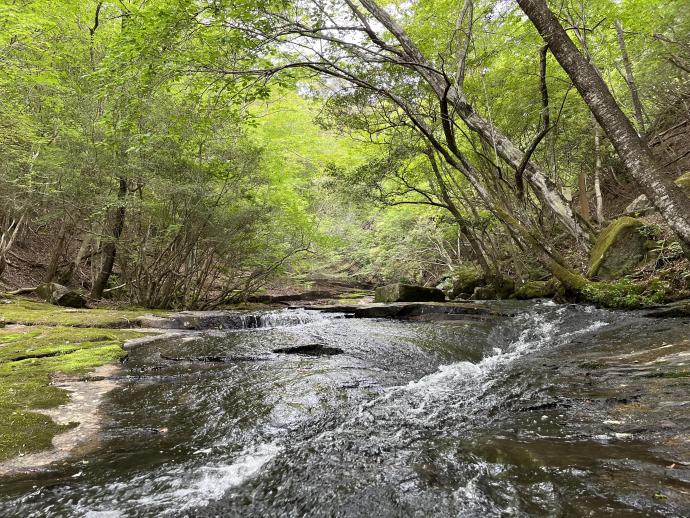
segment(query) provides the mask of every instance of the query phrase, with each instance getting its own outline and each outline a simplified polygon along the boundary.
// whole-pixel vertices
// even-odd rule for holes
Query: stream
[[[248,329],[191,333],[134,347],[118,375],[119,387],[108,394],[101,408],[104,421],[98,449],[40,475],[0,481],[0,516],[75,516],[98,517],[143,516],[385,516],[689,516],[690,508],[690,377],[667,370],[690,363],[690,319],[648,319],[639,314],[541,302],[488,303],[503,316],[462,315],[452,319],[410,320],[358,319],[306,310],[288,310],[266,314]]]

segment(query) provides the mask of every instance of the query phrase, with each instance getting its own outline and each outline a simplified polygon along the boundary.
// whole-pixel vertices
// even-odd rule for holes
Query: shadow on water
[[[122,371],[121,387],[110,394],[103,408],[105,424],[100,448],[84,459],[65,464],[38,478],[13,480],[0,484],[0,510],[4,515],[151,516],[354,516],[647,515],[683,516],[690,512],[690,411],[688,377],[666,367],[688,355],[688,320],[649,320],[637,315],[546,303],[503,304],[516,316],[407,322],[342,318],[338,315],[270,315],[268,327],[182,337],[135,347]]]

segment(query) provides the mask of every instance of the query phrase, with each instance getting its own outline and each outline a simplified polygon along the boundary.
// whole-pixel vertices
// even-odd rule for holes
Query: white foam
[[[558,319],[554,320],[548,320],[546,315],[538,313],[531,313],[523,317],[524,324],[528,324],[515,341],[508,345],[504,350],[500,348],[494,348],[491,355],[484,357],[478,364],[465,361],[447,365],[441,365],[436,372],[430,374],[408,384],[405,388],[411,391],[417,391],[432,390],[437,393],[442,387],[446,387],[450,390],[455,390],[453,381],[466,381],[470,378],[483,378],[498,368],[503,367],[526,354],[533,352],[551,343],[557,339],[561,341],[586,333],[593,331],[609,324],[602,321],[592,322],[589,326],[567,333],[561,332],[560,325],[565,317],[565,307],[559,307],[556,312]]]
[[[184,500],[183,508],[187,508],[205,505],[222,497],[229,489],[239,486],[257,474],[264,465],[277,456],[282,449],[274,443],[259,445],[246,450],[230,464],[224,465],[204,466],[198,469],[199,473],[195,478],[188,482],[186,488],[176,490],[173,496],[180,501]]]

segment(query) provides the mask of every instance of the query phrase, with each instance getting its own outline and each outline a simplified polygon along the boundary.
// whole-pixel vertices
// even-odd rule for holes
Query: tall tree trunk
[[[600,181],[602,161],[601,156],[601,140],[600,129],[596,120],[593,120],[594,130],[594,148],[595,154],[594,177],[595,205],[595,219],[600,226],[604,221],[603,200]]]
[[[671,174],[660,168],[647,145],[640,137],[630,121],[619,107],[604,81],[572,42],[563,28],[544,0],[517,0],[519,5],[535,26],[548,45],[552,53],[569,76],[594,115],[631,175],[681,240],[687,255],[690,256],[690,201],[685,193],[673,182]]]
[[[124,228],[125,218],[125,197],[127,193],[127,182],[125,178],[119,177],[118,202],[118,206],[115,213],[112,229],[112,238],[103,245],[101,269],[95,281],[91,291],[91,297],[95,299],[100,299],[106,286],[113,269],[117,250],[117,244]]]
[[[590,220],[590,208],[587,190],[586,174],[583,170],[578,175],[578,189],[579,197],[580,214],[582,218],[588,221]]]
[[[638,126],[638,135],[644,135],[645,131],[645,126],[643,113],[643,109],[636,83],[635,82],[631,62],[627,50],[623,28],[620,20],[616,20],[615,23],[619,45],[624,66],[626,82],[629,89]]]
[[[66,237],[67,228],[64,224],[60,230],[58,235],[58,239],[50,259],[44,279],[46,283],[52,282],[56,275],[60,257],[62,254]]]

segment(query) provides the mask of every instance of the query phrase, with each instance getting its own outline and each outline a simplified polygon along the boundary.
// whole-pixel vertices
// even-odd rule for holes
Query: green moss
[[[67,392],[50,384],[54,374],[83,374],[96,367],[121,358],[126,354],[121,345],[128,339],[141,336],[140,332],[114,329],[90,329],[55,326],[51,327],[33,327],[10,329],[0,329],[0,461],[21,453],[39,451],[50,447],[53,436],[65,430],[65,426],[56,425],[49,417],[29,410],[53,407],[66,403],[70,398]]]
[[[71,425],[58,425],[48,416],[34,412],[10,411],[0,408],[0,461],[21,454],[36,452],[51,448],[52,437],[69,429]]]
[[[484,273],[477,265],[471,264],[463,264],[454,268],[451,275],[452,283],[452,292],[448,294],[452,299],[462,294],[472,294],[475,288],[482,286],[486,283],[486,279]]]
[[[581,299],[586,302],[591,302],[604,307],[634,309],[657,304],[665,300],[669,285],[658,279],[654,279],[644,284],[638,284],[626,279],[615,282],[590,282],[581,289]]]
[[[528,281],[514,291],[514,297],[518,299],[528,299],[553,297],[557,293],[558,285],[553,279],[549,281]]]
[[[18,297],[0,300],[0,322],[33,325],[54,325],[82,327],[130,327],[135,319],[143,314],[168,314],[164,311],[153,311],[145,309],[130,308],[120,309],[75,309],[61,307]]]
[[[338,300],[346,301],[351,300],[355,300],[374,295],[372,291],[367,291],[361,290],[363,291],[353,291],[341,294],[338,298]]]
[[[609,255],[611,249],[621,237],[623,239],[630,229],[639,229],[644,225],[640,220],[626,216],[615,220],[600,233],[591,251],[588,273],[588,277],[593,277],[597,275],[605,260]]]

